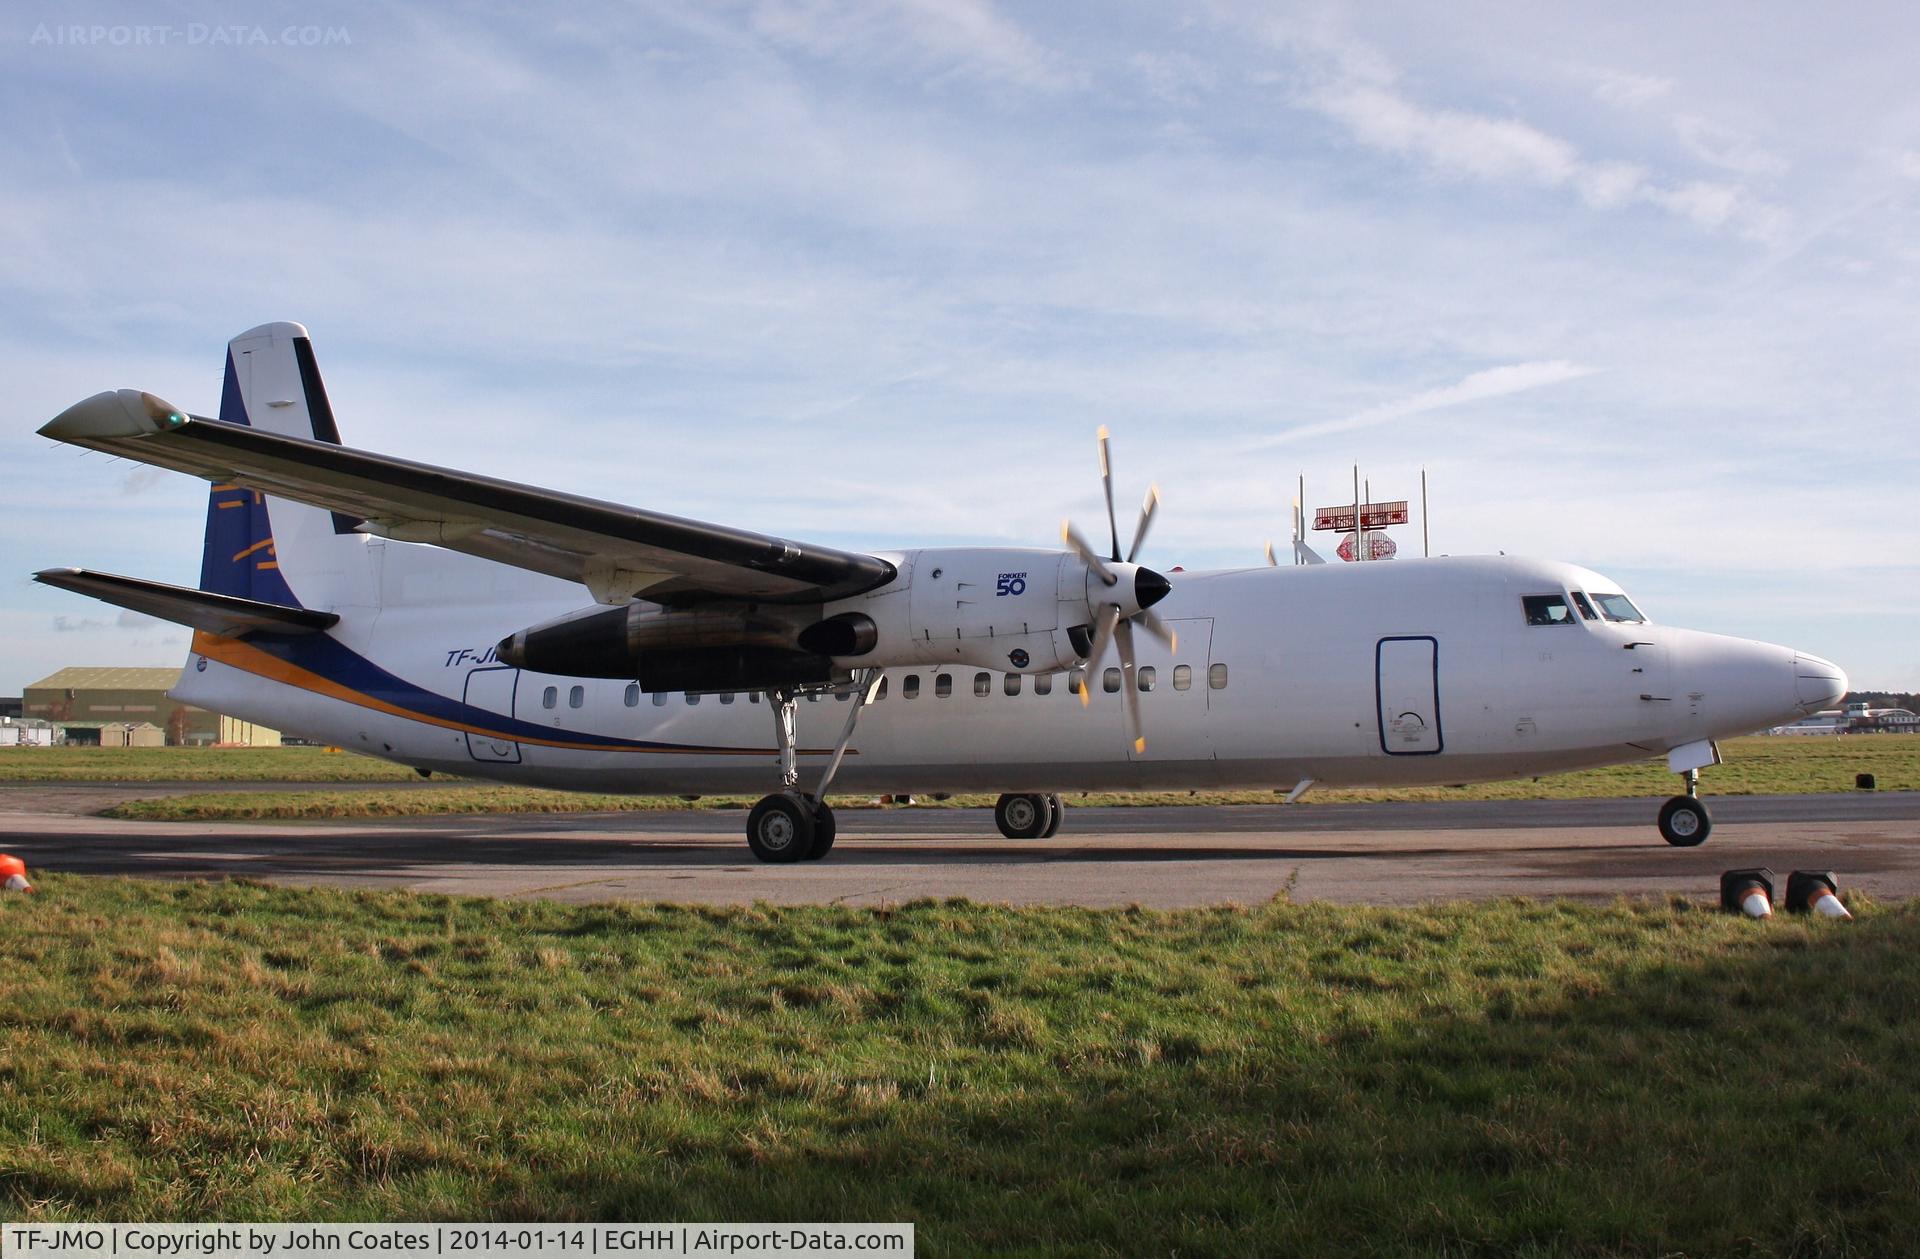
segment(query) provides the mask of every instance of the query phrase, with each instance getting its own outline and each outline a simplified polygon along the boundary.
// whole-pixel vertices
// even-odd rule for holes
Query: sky
[[[1057,545],[1060,519],[1102,532],[1095,428],[1110,426],[1123,516],[1152,480],[1164,501],[1143,559],[1162,569],[1250,565],[1287,536],[1297,476],[1312,507],[1349,500],[1356,463],[1376,499],[1414,499],[1401,553],[1420,552],[1420,470],[1429,476],[1433,552],[1549,555],[1611,574],[1656,620],[1790,644],[1841,662],[1858,687],[1920,689],[1920,83],[1914,6],[1413,4],[1025,4],[930,0],[466,7],[42,3],[0,17],[0,456],[8,473],[0,557],[1,694],[69,664],[178,664],[186,632],[31,583],[32,570],[73,564],[191,584],[197,578],[205,483],[48,443],[34,429],[87,394],[130,385],[213,414],[226,340],[271,319],[307,325],[348,444],[853,550],[934,544]]]

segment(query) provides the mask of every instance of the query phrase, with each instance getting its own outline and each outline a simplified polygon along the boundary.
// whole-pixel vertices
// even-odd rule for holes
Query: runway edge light
[[[0,887],[7,891],[22,891],[31,892],[34,888],[28,880],[25,863],[19,858],[10,854],[0,853]]]
[[[1837,883],[1832,872],[1803,871],[1797,870],[1790,873],[1786,894],[1786,909],[1796,913],[1811,913],[1828,918],[1851,919],[1852,915],[1837,896]]]
[[[1769,918],[1772,914],[1773,872],[1765,867],[1730,870],[1721,875],[1720,888],[1721,907],[1728,912],[1743,913],[1752,918]]]

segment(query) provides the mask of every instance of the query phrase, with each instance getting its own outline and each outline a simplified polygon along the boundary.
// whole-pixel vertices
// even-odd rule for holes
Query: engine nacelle
[[[792,664],[813,654],[815,661],[799,671],[810,680],[826,668],[825,654],[804,652],[798,645],[801,633],[817,616],[804,607],[725,605],[675,610],[643,603],[611,607],[593,607],[514,633],[499,644],[496,655],[505,663],[538,672],[570,676],[642,680],[643,689],[750,689],[742,686],[686,687],[676,681],[650,686],[649,678],[740,674],[760,677],[773,672],[776,661]],[[754,660],[752,667],[712,663],[722,660]],[[651,670],[644,662],[659,658]]]
[[[1068,669],[1081,657],[1068,630],[1090,623],[1087,568],[1071,553],[1025,548],[940,548],[885,555],[899,570],[894,581],[874,591],[824,607],[831,620],[858,613],[871,621],[872,648],[859,654],[833,654],[834,664],[844,667],[958,664],[1005,672],[1038,673]]]

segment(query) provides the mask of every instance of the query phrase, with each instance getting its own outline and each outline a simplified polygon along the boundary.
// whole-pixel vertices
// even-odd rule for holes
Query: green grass
[[[350,752],[312,747],[254,748],[204,748],[178,747],[127,749],[72,747],[0,749],[0,782],[173,781],[277,781],[318,783],[400,781],[417,777],[410,768]]]
[[[106,810],[106,816],[132,820],[307,819],[481,813],[649,811],[690,807],[686,801],[670,796],[622,796],[481,785],[459,785],[442,789],[211,793],[126,802]],[[1757,737],[1731,741],[1722,747],[1728,763],[1705,772],[1702,783],[1708,796],[1854,790],[1855,773],[1874,772],[1880,790],[1920,790],[1920,737],[1844,736],[1840,737]],[[1423,800],[1564,799],[1674,795],[1678,781],[1661,759],[1543,778],[1468,786],[1384,789],[1316,790],[1303,798],[1303,804]],[[1066,797],[1071,805],[1223,804],[1274,803],[1274,792],[1084,793]],[[746,809],[757,797],[730,796],[702,798],[697,808]],[[994,796],[968,793],[943,802],[950,807],[991,807]],[[867,808],[870,796],[833,797],[836,808]]]
[[[1019,910],[925,901],[890,910],[561,905],[46,876],[38,895],[0,900],[0,1212],[6,1218],[914,1220],[925,1254],[1730,1254],[1908,1253],[1920,1225],[1920,1067],[1911,1020],[1920,1003],[1920,904],[1860,907],[1857,922],[1744,921],[1679,902],[1588,906],[1524,902],[1401,910],[1276,903],[1250,911]]]

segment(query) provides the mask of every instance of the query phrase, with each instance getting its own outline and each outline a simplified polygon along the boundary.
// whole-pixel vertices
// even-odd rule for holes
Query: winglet
[[[38,430],[40,435],[56,440],[85,445],[88,439],[120,438],[144,436],[184,426],[190,420],[186,413],[155,395],[132,389],[120,389],[96,394],[66,409]]]

